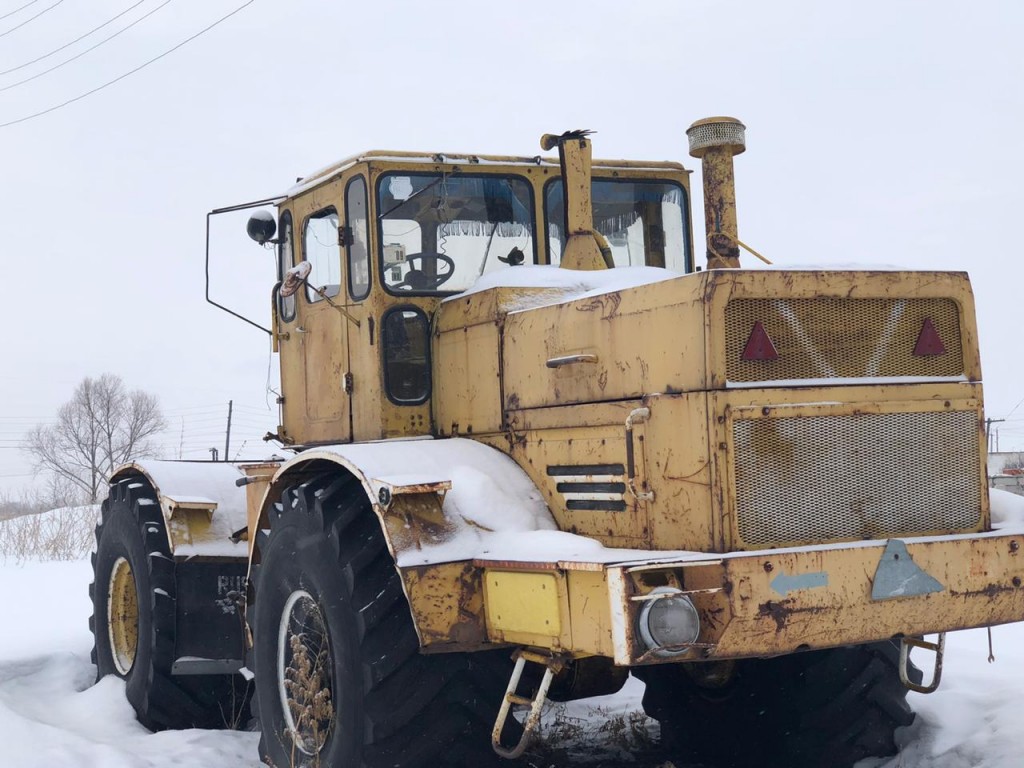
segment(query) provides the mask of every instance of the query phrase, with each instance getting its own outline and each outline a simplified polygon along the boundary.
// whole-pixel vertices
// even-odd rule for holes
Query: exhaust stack
[[[745,151],[745,125],[733,117],[711,117],[694,122],[687,131],[690,156],[701,159],[704,193],[704,206],[708,269],[729,268],[739,268],[739,245],[737,223],[733,156]]]

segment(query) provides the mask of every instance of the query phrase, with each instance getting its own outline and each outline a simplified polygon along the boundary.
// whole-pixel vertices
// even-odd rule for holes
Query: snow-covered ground
[[[195,730],[152,734],[135,722],[120,681],[109,677],[94,686],[95,670],[89,659],[92,642],[87,623],[91,608],[86,594],[92,573],[88,562],[0,562],[0,765],[12,768],[179,768],[183,767],[254,768],[260,765],[256,754],[258,737],[255,733]],[[988,664],[988,639],[984,629],[949,634],[942,688],[930,696],[911,694],[911,701],[919,716],[916,723],[902,734],[904,746],[901,756],[885,761],[865,761],[863,768],[1019,768],[1024,762],[1024,729],[1021,725],[1021,702],[1024,697],[1024,623],[993,628],[995,664]],[[637,713],[643,686],[632,680],[620,694],[594,701],[572,703],[548,714],[548,725],[570,740],[570,757],[551,757],[535,764],[540,768],[590,764],[603,755],[614,754],[623,740],[622,729],[605,725],[610,716]],[[628,758],[600,759],[601,765],[629,764]],[[662,761],[643,758],[636,768],[652,768]],[[1010,504],[1024,515],[1024,501]],[[641,718],[635,714],[633,725],[644,726]]]

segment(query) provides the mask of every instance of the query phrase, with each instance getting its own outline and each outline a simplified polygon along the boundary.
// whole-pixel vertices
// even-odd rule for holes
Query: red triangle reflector
[[[779,355],[771,339],[760,321],[756,321],[744,349],[741,359],[745,361],[768,361],[778,359]]]
[[[946,353],[946,349],[942,340],[931,318],[925,318],[912,355],[919,356],[938,356]]]

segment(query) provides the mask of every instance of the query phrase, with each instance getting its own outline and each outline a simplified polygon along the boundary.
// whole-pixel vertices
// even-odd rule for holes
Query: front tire
[[[386,546],[380,525],[359,483],[349,475],[327,474],[284,492],[282,500],[270,513],[270,533],[259,538],[261,561],[253,570],[255,601],[249,605],[258,713],[262,731],[260,755],[270,765],[427,768],[438,766],[485,766],[495,763],[488,736],[511,666],[506,652],[422,655],[399,574]]]
[[[721,763],[734,768],[848,768],[863,758],[891,756],[898,751],[894,736],[898,727],[911,725],[915,716],[906,701],[907,692],[898,677],[899,646],[891,642],[799,653],[771,659],[738,661],[728,681],[718,686],[702,685],[680,665],[653,666],[636,671],[647,685],[642,705],[649,716],[661,722],[663,743],[672,756],[695,762]],[[910,676],[920,682],[921,672],[911,665]]]

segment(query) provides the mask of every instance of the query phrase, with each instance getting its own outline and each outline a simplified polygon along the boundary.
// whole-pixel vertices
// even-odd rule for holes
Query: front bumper
[[[609,563],[581,562],[533,563],[476,560],[474,567],[482,570],[486,638],[489,643],[511,643],[576,655],[603,655],[622,665],[768,656],[1024,620],[1024,531],[878,540],[808,547],[715,554],[689,553],[657,560]],[[647,594],[656,587],[668,585],[683,590],[698,609],[701,625],[697,641],[671,655],[651,651],[641,640],[636,624]]]
[[[682,659],[715,659],[763,656],[1024,620],[1024,535],[997,533],[910,539],[892,539],[813,548],[799,548],[738,553],[690,561],[616,565],[606,569],[612,615],[612,644],[615,663],[630,665]],[[638,606],[650,586],[675,580],[689,593],[701,616],[701,635],[686,655],[665,660],[641,644],[636,628]]]

